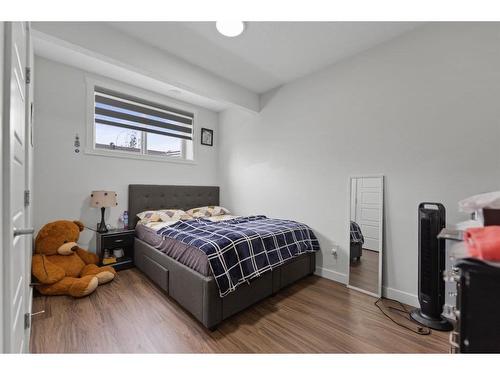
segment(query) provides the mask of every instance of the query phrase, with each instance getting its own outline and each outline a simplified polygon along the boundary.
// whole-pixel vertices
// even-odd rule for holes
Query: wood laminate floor
[[[448,353],[447,333],[434,332],[429,336],[419,336],[393,324],[374,306],[374,298],[349,289],[342,285],[320,277],[310,276],[223,322],[215,332],[208,331],[171,299],[165,295],[136,268],[117,273],[118,277],[112,283],[100,287],[89,297],[77,299],[64,296],[56,297],[37,296],[34,300],[33,311],[46,310],[45,314],[33,318],[32,334],[30,346],[33,353],[63,353],[161,352],[178,353],[192,352],[199,353],[304,353],[366,353],[395,352],[424,353],[429,352]]]
[[[351,261],[350,265],[349,284],[367,291],[378,294],[378,280],[379,258],[379,254],[378,252],[365,249],[362,249],[362,255],[359,260]]]

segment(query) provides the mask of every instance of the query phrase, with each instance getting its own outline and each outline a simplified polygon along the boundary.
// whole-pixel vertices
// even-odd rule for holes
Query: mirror
[[[352,288],[380,298],[382,292],[382,266],[383,244],[383,230],[384,218],[383,214],[384,176],[357,176],[350,178],[350,221],[348,226],[350,235],[350,254],[348,286]]]

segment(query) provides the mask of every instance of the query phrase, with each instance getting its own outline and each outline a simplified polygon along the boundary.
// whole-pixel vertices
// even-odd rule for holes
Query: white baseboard
[[[315,273],[317,275],[343,284],[347,284],[347,274],[341,273],[331,270],[325,268],[317,267]]]
[[[417,295],[412,294],[399,290],[383,286],[383,296],[388,298],[393,299],[406,304],[412,306],[416,307],[419,306],[418,297]]]
[[[419,296],[389,287],[383,286],[383,296],[406,304],[415,307],[419,306],[418,297]],[[347,274],[338,272],[328,269],[320,267],[317,267],[315,273],[316,275],[347,285],[348,283],[348,278]]]

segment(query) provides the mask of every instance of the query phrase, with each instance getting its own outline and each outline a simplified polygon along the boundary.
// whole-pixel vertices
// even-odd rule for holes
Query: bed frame
[[[315,253],[309,253],[303,254],[253,280],[248,284],[239,286],[233,293],[221,298],[215,280],[212,276],[204,276],[180,263],[139,239],[135,237],[135,265],[165,292],[187,310],[208,329],[214,330],[220,322],[253,304],[271,295],[275,294],[281,289],[314,272],[315,268]],[[146,210],[169,208],[186,210],[191,208],[210,205],[219,205],[219,187],[209,186],[138,185],[129,185],[129,216],[134,227],[137,223],[137,214]]]

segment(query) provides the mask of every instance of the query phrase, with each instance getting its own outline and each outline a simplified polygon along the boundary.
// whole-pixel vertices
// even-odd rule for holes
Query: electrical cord
[[[382,309],[382,308],[379,304],[381,301],[383,306],[383,299],[379,298],[374,304],[384,315],[394,323],[399,326],[419,335],[430,335],[432,331],[429,328],[418,325],[416,329],[401,323],[397,321]],[[386,298],[386,300],[397,303],[401,306],[401,309],[391,306],[387,306],[388,309],[397,311],[405,315],[402,315],[405,319],[411,323],[415,323],[410,317],[410,313],[402,303],[398,301],[391,299]]]

